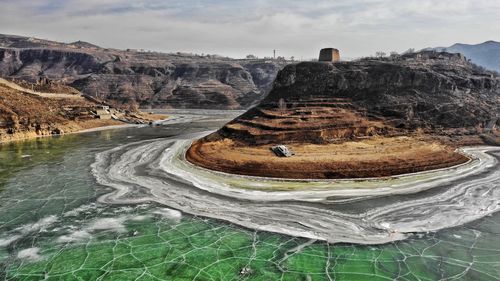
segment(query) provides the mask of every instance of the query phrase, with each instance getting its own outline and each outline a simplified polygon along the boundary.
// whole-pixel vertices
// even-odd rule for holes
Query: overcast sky
[[[260,0],[245,1],[235,0],[137,0],[131,1],[119,0],[1,0],[0,33],[23,35],[66,42],[84,40],[104,47],[145,49],[169,52],[185,52],[219,54],[239,58],[251,53],[260,56],[272,56],[272,49],[277,49],[278,55],[308,58],[316,57],[320,47],[337,47],[343,57],[356,57],[373,54],[377,51],[402,51],[412,48],[418,49],[431,46],[448,46],[454,43],[478,43],[489,40],[500,40],[500,0],[335,0],[330,1]]]

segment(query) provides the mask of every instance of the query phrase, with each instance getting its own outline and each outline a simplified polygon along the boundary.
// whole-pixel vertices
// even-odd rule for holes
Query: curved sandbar
[[[426,137],[384,137],[378,136],[356,141],[343,141],[339,143],[320,144],[302,143],[293,143],[288,145],[296,154],[291,157],[278,157],[271,150],[271,145],[248,145],[239,143],[228,138],[220,140],[201,139],[194,142],[186,153],[186,157],[189,162],[208,169],[229,173],[254,176],[281,178],[310,179],[330,179],[383,177],[450,167],[467,162],[469,159],[462,154],[456,152],[454,148]]]
[[[475,159],[465,164],[446,169],[376,180],[360,180],[308,181],[261,178],[222,174],[194,166],[183,159],[184,152],[196,136],[192,135],[179,139],[170,139],[141,142],[120,147],[98,154],[92,170],[101,184],[114,187],[115,191],[100,198],[105,203],[134,203],[154,201],[190,214],[220,219],[254,229],[335,242],[347,242],[367,244],[377,244],[403,239],[416,232],[428,232],[463,224],[481,218],[500,209],[500,191],[498,187],[500,180],[500,170],[498,166],[500,147],[482,147],[464,148],[463,152]]]

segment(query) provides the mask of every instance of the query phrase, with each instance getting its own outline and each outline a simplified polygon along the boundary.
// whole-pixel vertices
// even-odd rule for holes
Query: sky
[[[103,47],[125,49],[129,48],[168,52],[184,52],[202,54],[216,54],[238,58],[251,54],[261,57],[272,56],[274,50],[281,56],[308,59],[316,57],[322,47],[334,47],[339,49],[342,57],[349,58],[371,55],[378,51],[391,52],[402,52],[410,48],[419,48],[449,46],[457,42],[475,44],[490,40],[500,41],[500,0],[327,0],[311,1],[281,0],[266,1],[262,0],[243,1],[239,0],[136,0],[132,1],[118,0],[1,0],[0,33],[20,35],[65,42],[83,40]]]

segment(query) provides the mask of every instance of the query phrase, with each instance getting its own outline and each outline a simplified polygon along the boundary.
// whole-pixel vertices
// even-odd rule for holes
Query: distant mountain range
[[[493,70],[500,72],[500,42],[492,41],[486,41],[486,42],[474,45],[458,43],[448,47],[427,48],[426,50],[430,50],[443,51],[454,53],[461,53],[463,54],[474,63],[482,66],[488,69]]]
[[[234,59],[213,55],[202,55],[178,53],[163,53],[129,49],[125,50],[105,48],[83,41],[64,43],[29,37],[0,34],[0,77],[36,82],[41,79],[71,86],[86,94],[106,101],[114,106],[138,103],[141,108],[189,108],[234,109],[248,108],[259,101],[268,93],[279,70],[289,63],[285,60],[261,59]]]

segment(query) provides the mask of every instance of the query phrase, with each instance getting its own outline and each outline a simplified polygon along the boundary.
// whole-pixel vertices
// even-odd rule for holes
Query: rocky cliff
[[[83,95],[73,88],[52,83],[46,84],[30,84],[25,81],[10,81],[0,78],[0,142],[38,137],[42,136],[57,135],[105,126],[112,125],[137,124],[146,124],[167,117],[164,115],[143,113],[139,111],[123,110],[108,107],[98,100]]]
[[[21,86],[12,86],[13,83],[6,83],[0,80],[0,142],[34,137],[46,135],[62,134],[88,128],[122,123],[111,120],[103,120],[95,119],[92,115],[90,111],[98,105],[78,95],[64,94],[50,94],[44,95],[31,93],[27,91],[22,90]]]
[[[278,75],[272,91],[260,104],[226,126],[219,132],[225,136],[236,137],[251,143],[275,141],[268,135],[287,135],[286,140],[303,140],[322,143],[331,139],[364,137],[373,135],[404,134],[418,130],[439,135],[476,135],[491,131],[500,125],[500,79],[495,73],[484,70],[470,63],[461,55],[444,53],[424,52],[405,56],[395,59],[367,59],[351,62],[327,63],[300,63],[287,66]]]
[[[454,150],[462,144],[498,144],[500,119],[500,77],[470,63],[460,54],[422,52],[389,59],[366,59],[350,62],[311,62],[289,65],[280,72],[269,95],[257,105],[216,132],[200,140],[194,142],[187,152],[186,157],[191,162],[209,169],[248,175],[293,178],[340,178],[389,176],[452,166],[467,161],[466,157]],[[294,157],[278,157],[269,149],[276,144],[287,144],[295,153]]]
[[[247,60],[237,60],[215,56],[201,56],[182,54],[168,54],[130,50],[126,51],[102,48],[85,42],[78,42],[67,44],[31,38],[0,35],[0,76],[35,81],[41,77],[72,86],[86,94],[107,100],[112,104],[137,103],[142,107],[212,108],[227,109],[245,108],[259,101],[269,90],[278,71],[287,64],[283,61]]]

